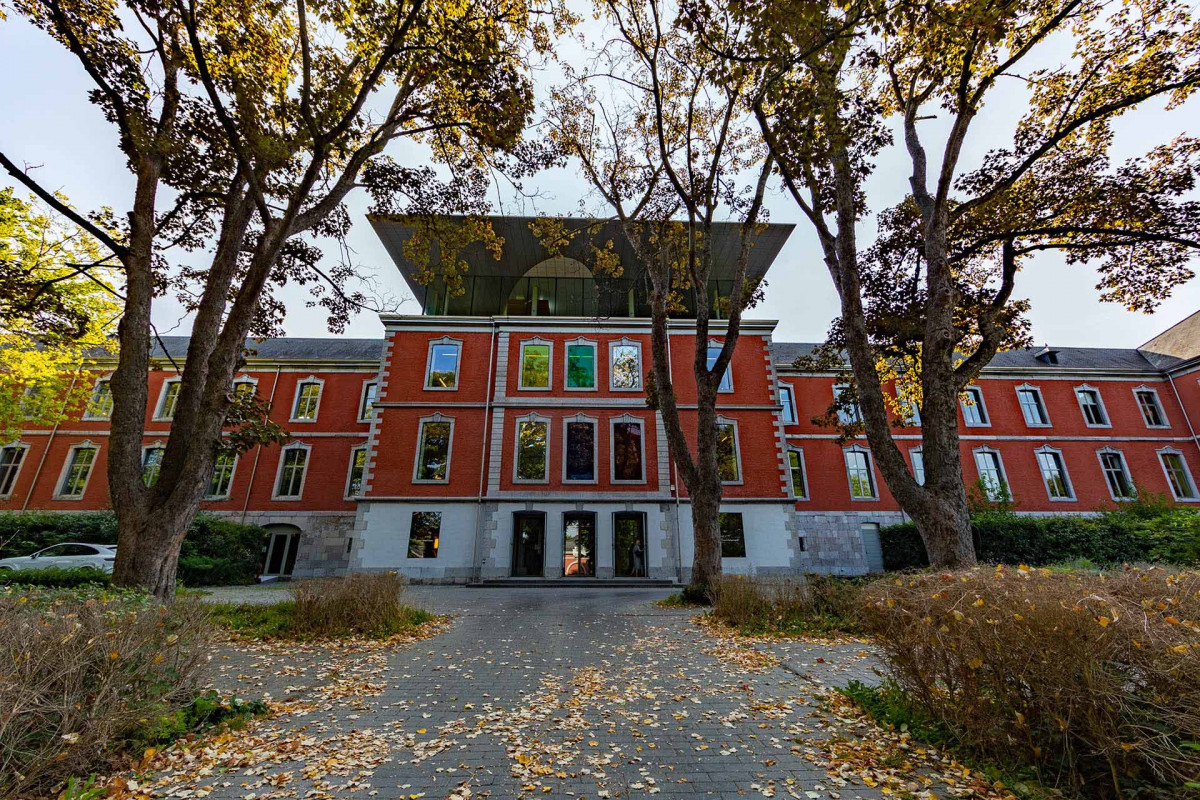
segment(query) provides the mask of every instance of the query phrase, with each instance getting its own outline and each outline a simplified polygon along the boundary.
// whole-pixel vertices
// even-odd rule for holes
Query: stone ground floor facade
[[[417,583],[463,583],[509,577],[557,579],[567,577],[599,580],[634,577],[683,582],[690,580],[694,543],[689,503],[658,498],[634,501],[535,502],[527,500],[439,501],[378,501],[361,503],[356,512],[252,512],[237,519],[264,527],[268,532],[263,574],[269,577],[318,577],[364,571],[395,570]],[[723,514],[738,517],[740,538],[726,544],[722,567],[727,574],[775,576],[815,573],[859,575],[882,570],[879,528],[904,521],[903,515],[895,511],[804,512],[782,502],[732,502],[721,505]],[[420,527],[424,514],[440,515],[435,544]]]

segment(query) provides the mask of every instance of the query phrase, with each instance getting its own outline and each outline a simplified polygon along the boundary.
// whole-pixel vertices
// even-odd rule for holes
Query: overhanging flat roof
[[[461,251],[460,256],[468,265],[468,275],[520,278],[531,268],[552,257],[529,226],[539,217],[517,216],[494,216],[489,218],[495,233],[504,240],[502,257],[498,260],[478,242]],[[419,296],[424,287],[415,279],[418,269],[404,254],[404,246],[414,233],[414,228],[401,217],[369,215],[368,219],[411,289]],[[632,249],[625,237],[617,220],[603,222],[597,231],[587,235],[577,235],[561,254],[586,264],[590,262],[589,243],[603,244],[611,240],[615,251],[628,272],[637,263]],[[755,237],[747,265],[748,278],[755,279],[764,276],[794,228],[794,224],[770,224],[764,225]],[[740,222],[721,222],[714,225],[712,277],[717,280],[732,280],[735,260],[738,252]],[[592,219],[557,217],[569,230],[581,230],[598,222]],[[438,263],[438,249],[435,243],[431,249],[431,263]],[[465,219],[461,217],[446,217],[451,221]]]

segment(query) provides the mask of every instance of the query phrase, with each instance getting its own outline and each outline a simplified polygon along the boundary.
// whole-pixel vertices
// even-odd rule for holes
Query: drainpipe
[[[1200,440],[1198,440],[1196,431],[1192,423],[1171,375],[1167,373],[1168,380],[1171,386],[1174,395],[1180,408],[1194,444],[1200,447]]]
[[[681,510],[678,483],[679,478],[677,465],[671,457],[669,475],[671,480],[670,484],[676,507],[676,513],[674,523],[674,533],[676,550],[677,570],[677,582],[682,584],[683,580],[680,517]],[[669,324],[668,320],[666,340],[667,344],[668,372],[672,374],[672,362]]]
[[[260,458],[262,453],[263,445],[256,445],[254,460],[252,464],[250,477],[245,495],[243,507],[241,515],[240,523],[244,525],[248,514],[248,508]],[[273,402],[277,388],[281,370],[281,365],[277,365],[271,392],[268,402],[268,407],[273,410]]]
[[[47,440],[46,446],[40,458],[32,479],[30,487],[22,504],[21,511],[26,511],[48,455],[53,442],[61,424],[61,420],[57,420],[54,425]],[[81,370],[77,370],[73,376],[68,391],[68,398],[71,396]],[[64,404],[60,413],[60,417],[65,416],[69,402],[69,398]]]
[[[480,528],[481,524],[488,450],[491,438],[488,426],[491,408],[490,401],[493,389],[493,372],[497,326],[494,315],[491,319],[491,329],[489,351],[489,359],[485,397],[484,428],[481,447],[480,473],[475,520],[475,534],[473,548],[472,563],[476,573],[474,578],[478,583],[482,578],[482,564],[479,558],[479,549],[482,532]]]

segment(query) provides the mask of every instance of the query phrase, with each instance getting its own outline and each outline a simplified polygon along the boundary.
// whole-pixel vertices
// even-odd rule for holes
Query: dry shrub
[[[406,604],[407,581],[400,575],[390,572],[354,574],[338,577],[299,581],[293,589],[294,602],[291,624],[294,633],[304,636],[341,636],[357,634],[372,636],[384,636],[407,631],[432,617],[426,612]]]
[[[859,587],[853,582],[825,576],[810,575],[798,580],[753,579],[735,575],[722,577],[711,591],[714,616],[730,625],[752,633],[769,632],[797,634],[811,632],[851,631],[855,629],[854,617],[860,604]]]
[[[71,592],[46,590],[0,591],[0,795],[17,792],[25,794],[53,786],[73,774],[86,774],[105,765],[126,741],[135,740],[146,725],[189,704],[198,690],[210,643],[206,611],[195,604],[181,602],[166,608],[143,596],[117,592]]]
[[[996,567],[946,574],[925,573],[878,581],[866,589],[862,620],[890,661],[894,678],[920,707],[947,726],[968,747],[997,762],[1033,765],[1045,781],[1095,797],[1119,796],[1133,786],[1156,786],[1179,797],[1200,773],[1200,667],[1200,572],[1171,572],[1158,568],[1132,569],[1106,574]]]

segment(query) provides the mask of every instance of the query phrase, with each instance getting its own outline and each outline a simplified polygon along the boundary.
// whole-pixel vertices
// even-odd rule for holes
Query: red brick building
[[[645,406],[643,382],[651,356],[645,296],[637,281],[598,281],[572,253],[550,259],[518,217],[494,222],[505,241],[504,259],[468,251],[469,277],[461,295],[418,283],[402,249],[408,230],[386,219],[372,222],[422,305],[421,316],[384,316],[384,339],[276,339],[254,344],[238,382],[271,403],[271,416],[291,432],[293,441],[217,461],[210,487],[209,510],[268,527],[263,574],[325,574],[357,569],[396,569],[416,579],[454,581],[509,577],[642,577],[686,581],[693,554],[687,493],[676,477],[658,415]],[[1011,491],[1022,513],[1085,513],[1131,498],[1135,485],[1186,502],[1200,502],[1191,469],[1200,467],[1193,417],[1200,423],[1200,315],[1195,315],[1138,349],[1054,348],[1000,353],[972,388],[959,420],[966,481]],[[877,528],[903,519],[863,441],[839,445],[836,434],[811,422],[829,408],[842,375],[799,371],[792,365],[813,346],[773,341],[773,321],[746,320],[719,399],[724,487],[723,518],[725,569],[760,574],[812,571],[859,573],[880,567]],[[52,429],[31,429],[0,449],[0,510],[92,510],[106,507],[107,363],[77,377],[93,385],[93,401],[82,414]],[[187,339],[167,336],[151,375],[144,462],[147,480],[153,480],[175,401],[168,356],[183,357]],[[683,415],[695,414],[690,364],[695,325],[683,315],[670,326],[671,362]],[[765,231],[750,263],[753,274],[764,275],[792,227],[776,225]],[[918,476],[923,468],[919,419],[897,433]],[[714,321],[710,347],[719,347],[724,323]]]

